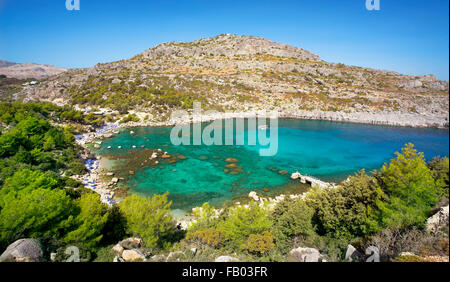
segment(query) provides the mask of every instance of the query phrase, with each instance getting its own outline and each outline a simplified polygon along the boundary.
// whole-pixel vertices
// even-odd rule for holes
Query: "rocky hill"
[[[48,65],[42,65],[31,63],[18,64],[5,61],[0,61],[0,75],[5,75],[10,78],[25,79],[29,78],[40,79],[45,78],[54,75],[59,74],[66,71],[66,69],[60,68],[54,66]]]
[[[14,65],[16,65],[16,63],[10,62],[8,61],[0,60],[0,68],[7,67]]]
[[[174,108],[192,108],[192,101],[201,101],[204,109],[214,109],[224,111],[242,112],[277,109],[283,117],[292,117],[383,124],[418,126],[448,127],[449,101],[448,82],[436,79],[433,75],[421,76],[403,75],[395,72],[324,62],[319,56],[302,49],[256,37],[225,34],[216,37],[189,42],[173,42],[161,44],[130,59],[104,64],[99,64],[92,68],[71,70],[52,77],[37,86],[26,87],[15,97],[33,100],[44,100],[64,104],[91,105],[119,110],[124,113],[131,109],[147,113],[150,121],[164,120]]]

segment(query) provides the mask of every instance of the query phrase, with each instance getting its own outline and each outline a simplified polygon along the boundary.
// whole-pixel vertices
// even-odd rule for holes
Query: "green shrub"
[[[251,234],[258,234],[270,230],[272,223],[269,219],[266,211],[260,207],[254,204],[247,208],[242,206],[230,208],[224,219],[218,223],[217,228],[225,233],[226,239],[231,241],[230,245],[238,248]]]
[[[265,233],[259,234],[251,234],[248,239],[246,243],[243,247],[243,249],[245,249],[252,253],[263,255],[269,252],[275,248],[274,240],[272,234],[268,231],[263,232]]]
[[[314,209],[305,204],[304,200],[286,200],[277,205],[271,217],[273,219],[274,223],[273,233],[275,237],[277,245],[279,248],[285,251],[290,247],[292,239],[296,237],[304,237],[313,236],[315,233],[312,223],[312,218],[314,214]]]
[[[327,235],[336,238],[346,237],[351,238],[359,236],[363,236],[374,233],[378,230],[378,204],[380,201],[382,193],[374,178],[368,176],[363,170],[339,187],[325,190],[317,190],[309,194],[305,202],[314,209],[313,223],[317,226],[317,232],[321,235]]]
[[[92,248],[98,245],[103,236],[102,233],[104,227],[108,219],[107,207],[100,200],[100,195],[93,193],[86,193],[81,196],[81,198],[77,199],[75,203],[77,208],[80,211],[74,220],[75,229],[66,235],[65,240],[68,244],[78,243],[87,247]]]
[[[443,158],[436,158],[428,164],[429,168],[432,170],[434,179],[435,179],[437,187],[438,187],[440,196],[443,197],[448,198],[449,196],[449,159],[450,158],[447,157]]]
[[[127,231],[131,234],[142,238],[145,246],[148,248],[153,248],[158,247],[162,248],[167,247],[168,242],[164,240],[166,237],[170,237],[174,231],[175,224],[170,213],[171,202],[167,200],[168,195],[167,193],[163,195],[155,195],[151,198],[146,199],[135,195],[130,196],[120,203],[120,208],[124,215],[126,222]]]
[[[222,231],[212,228],[208,228],[210,229],[201,229],[196,231],[192,233],[188,233],[186,237],[187,240],[190,240],[197,241],[215,248],[219,247],[224,241],[225,239],[225,235]]]
[[[382,212],[382,223],[384,227],[394,227],[423,226],[429,214],[431,207],[435,205],[438,201],[439,190],[433,177],[433,173],[427,166],[423,153],[418,153],[413,144],[409,143],[402,149],[402,153],[396,153],[397,157],[391,160],[389,164],[384,165],[377,177],[388,199],[381,202],[379,206]]]

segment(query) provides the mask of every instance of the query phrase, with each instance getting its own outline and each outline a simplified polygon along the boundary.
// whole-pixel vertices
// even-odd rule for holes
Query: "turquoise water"
[[[248,195],[249,191],[256,191],[260,194],[268,194],[289,191],[299,191],[306,188],[291,180],[289,175],[297,170],[327,181],[340,182],[364,167],[367,171],[378,169],[408,142],[413,142],[418,150],[424,152],[428,161],[437,155],[449,156],[449,130],[405,128],[321,121],[295,120],[279,120],[278,153],[271,157],[260,157],[259,152],[260,146],[253,146],[246,144],[242,146],[183,146],[172,146],[170,140],[171,128],[161,127],[146,127],[135,129],[136,135],[130,135],[129,130],[122,130],[121,134],[105,141],[98,153],[107,158],[122,157],[115,163],[118,174],[127,178],[126,185],[133,193],[148,196],[168,191],[173,202],[173,208],[189,209],[207,202],[217,205],[238,200]],[[162,162],[156,166],[147,165],[139,157],[143,149],[142,144],[151,149],[160,148],[172,155],[180,154],[186,157],[174,163]],[[122,167],[126,162],[127,156],[133,154],[132,166],[135,174],[130,176],[127,168]],[[238,160],[236,164],[239,168],[234,170],[226,168],[228,158],[234,158]],[[246,141],[249,134],[255,134],[255,130],[250,130],[246,127],[243,133]],[[280,174],[284,170],[290,174]]]

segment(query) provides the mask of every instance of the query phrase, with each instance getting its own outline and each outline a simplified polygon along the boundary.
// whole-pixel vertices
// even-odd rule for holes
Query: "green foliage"
[[[39,188],[44,189],[51,189],[55,188],[60,184],[60,180],[57,175],[55,175],[50,172],[33,171],[28,169],[17,171],[14,175],[6,179],[4,186],[0,190],[0,207],[4,207],[7,202],[11,201],[20,196],[21,193],[29,193]]]
[[[275,237],[277,245],[281,250],[287,251],[291,244],[292,239],[298,237],[302,237],[304,238],[315,235],[315,231],[311,221],[314,214],[314,209],[310,207],[302,200],[285,200],[277,205],[271,216],[274,223],[273,233]]]
[[[146,199],[135,195],[126,198],[120,205],[121,210],[125,216],[127,229],[129,233],[142,238],[144,243],[147,248],[166,247],[167,243],[164,239],[171,236],[174,231],[175,224],[170,213],[171,202],[167,200],[168,195],[167,193],[163,195],[155,195],[151,198]]]
[[[135,122],[139,122],[140,120],[138,116],[134,114],[129,114],[129,115],[123,118],[120,122],[120,123]]]
[[[272,234],[268,231],[263,232],[265,233],[259,234],[251,234],[248,239],[245,245],[243,245],[243,249],[247,250],[251,253],[255,253],[261,255],[263,255],[269,252],[275,248],[274,240]]]
[[[225,233],[226,239],[231,241],[230,244],[238,247],[252,234],[258,234],[270,230],[272,223],[269,219],[266,211],[257,205],[252,204],[249,208],[241,206],[230,208],[224,219],[218,223],[217,228]]]
[[[211,207],[209,203],[204,203],[202,206],[197,208],[193,209],[193,216],[196,220],[197,221],[191,225],[190,230],[194,230],[207,228],[213,225],[213,224],[216,220],[215,211],[214,207]]]
[[[76,200],[76,205],[79,213],[75,218],[74,223],[77,228],[66,235],[65,240],[69,244],[77,242],[81,242],[81,244],[87,247],[95,247],[103,237],[102,232],[108,219],[107,207],[100,201],[100,197],[98,194],[90,193],[86,193]]]
[[[17,239],[22,238],[37,238],[51,236],[59,236],[68,226],[73,219],[71,215],[73,210],[73,206],[70,199],[63,190],[52,190],[39,188],[30,192],[25,192],[19,193],[17,197],[11,199],[5,203],[0,213],[0,239],[4,246]]]
[[[377,217],[378,219],[377,209],[382,193],[380,189],[372,177],[368,176],[363,170],[360,173],[352,177],[341,186],[333,189],[323,190],[318,190],[310,194],[306,200],[308,205],[314,208],[315,212],[313,219],[314,224],[316,225],[318,234],[323,235],[327,235],[335,238],[348,237],[348,238],[370,234],[378,230]]]
[[[187,233],[186,240],[198,241],[199,242],[210,246],[216,248],[220,246],[225,240],[225,234],[220,230],[212,228],[207,228],[209,229],[201,229],[191,233]]]
[[[386,164],[382,167],[381,172],[377,177],[385,193],[389,198],[385,201],[380,202],[379,206],[382,212],[381,216],[381,220],[384,227],[397,227],[422,226],[425,222],[429,214],[430,208],[438,202],[439,189],[437,186],[433,177],[433,173],[427,166],[424,158],[423,153],[418,153],[413,144],[408,144],[402,149],[402,153],[396,153],[397,157],[391,160],[390,164]]]
[[[116,253],[112,250],[113,246],[114,245],[107,245],[107,246],[100,248],[96,253],[96,257],[94,260],[94,262],[113,262],[116,255]]]
[[[434,179],[435,179],[437,187],[438,187],[440,196],[443,197],[449,198],[449,160],[448,156],[443,158],[436,158],[432,161],[428,165],[431,170],[432,170]]]

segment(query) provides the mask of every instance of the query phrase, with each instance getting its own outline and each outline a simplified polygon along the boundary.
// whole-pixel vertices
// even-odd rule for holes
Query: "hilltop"
[[[171,42],[161,44],[129,59],[97,65],[92,68],[69,70],[51,77],[39,85],[24,88],[15,98],[20,99],[50,101],[59,104],[86,105],[117,110],[121,113],[126,113],[130,110],[145,113],[148,119],[146,123],[166,120],[173,109],[191,108],[193,101],[201,101],[204,109],[240,112],[277,109],[283,117],[290,117],[384,124],[433,127],[448,127],[449,101],[448,82],[439,80],[432,75],[420,76],[403,75],[396,72],[325,62],[317,55],[303,49],[257,37],[224,34],[215,37],[189,42]]]
[[[49,65],[41,65],[32,63],[28,63],[20,64],[4,61],[0,61],[0,75],[6,75],[7,77],[19,79],[25,79],[29,78],[40,79],[48,77],[54,75],[59,74],[66,71],[66,69],[61,68]]]

